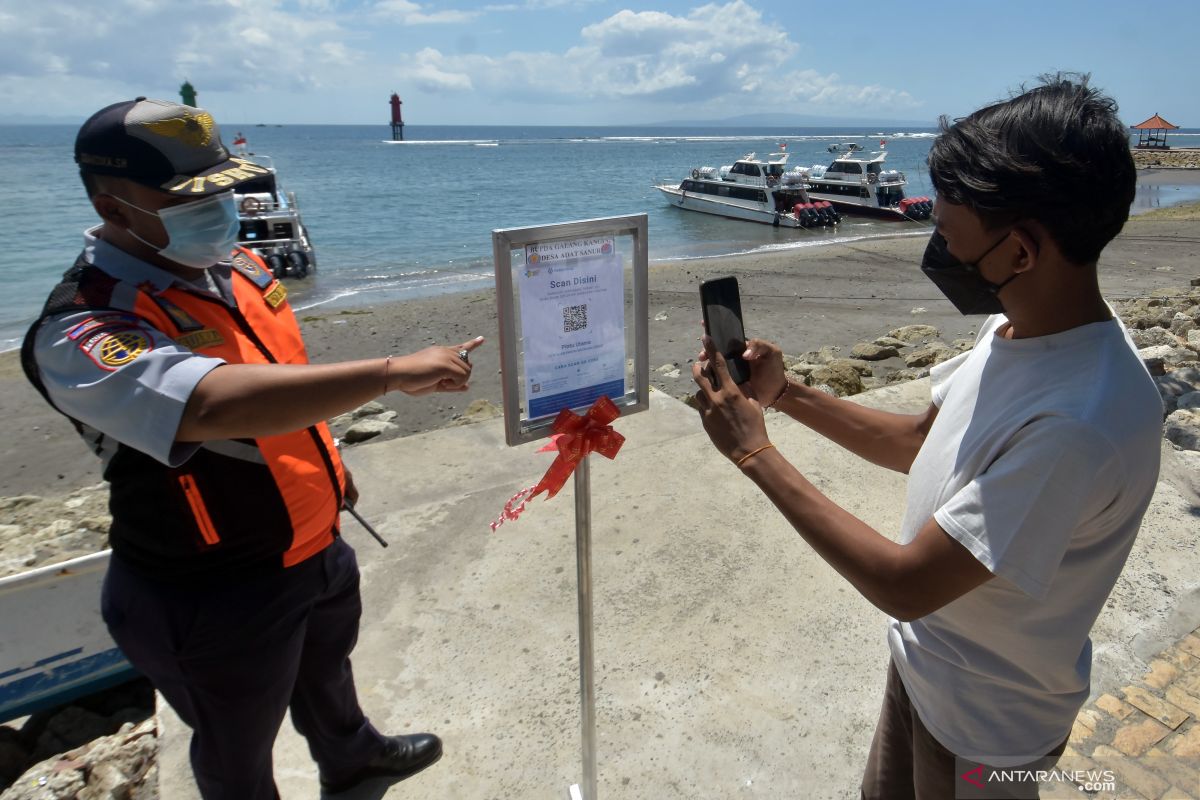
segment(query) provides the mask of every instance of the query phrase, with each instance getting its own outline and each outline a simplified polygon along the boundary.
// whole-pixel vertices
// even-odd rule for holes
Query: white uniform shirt
[[[1004,768],[1042,756],[1067,737],[1076,714],[1089,695],[1091,644],[1088,634],[1125,563],[1158,479],[1162,414],[1161,398],[1118,319],[1091,324],[1049,336],[1011,340],[995,335],[1007,319],[995,315],[983,325],[974,349],[932,369],[933,397],[940,411],[911,468],[902,541],[907,544],[931,517],[996,576],[930,615],[909,623],[891,620],[888,640],[900,676],[923,723],[937,740],[955,754]]]
[[[44,320],[35,338],[34,355],[43,382],[56,407],[87,427],[84,434],[92,449],[105,460],[114,453],[109,438],[132,447],[172,467],[183,463],[199,448],[199,444],[174,442],[186,404],[197,383],[214,368],[225,363],[222,359],[204,356],[176,343],[166,334],[127,313],[113,328],[141,333],[146,346],[131,360],[117,367],[98,358],[95,347],[88,347],[89,331],[117,314],[98,310],[60,314]],[[205,271],[204,286],[190,284],[95,237],[96,228],[86,231],[84,257],[95,266],[132,287],[148,285],[160,291],[177,284],[193,291],[213,294],[232,305],[232,286],[227,262]]]

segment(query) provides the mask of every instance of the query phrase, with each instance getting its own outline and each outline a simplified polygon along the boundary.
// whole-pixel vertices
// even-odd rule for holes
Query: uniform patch
[[[175,326],[182,332],[188,332],[199,331],[203,328],[203,324],[199,322],[189,313],[161,295],[159,296],[152,296],[152,300],[168,315]]]
[[[274,287],[264,294],[265,301],[274,308],[278,308],[287,298],[287,291],[285,286],[280,281],[276,281]]]
[[[219,345],[224,343],[224,339],[220,332],[214,329],[206,329],[188,333],[174,339],[177,343],[192,350],[197,350],[206,347]]]
[[[121,329],[102,329],[80,342],[79,347],[101,368],[111,371],[115,370],[131,362],[144,353],[153,349],[153,345],[149,336],[141,330],[130,328]]]
[[[127,327],[139,324],[140,320],[132,315],[117,313],[99,314],[85,319],[67,332],[67,338],[71,340],[76,341],[102,327],[113,326]]]
[[[267,289],[275,278],[269,271],[264,269],[243,253],[238,253],[232,258],[231,266],[246,277],[260,289]]]

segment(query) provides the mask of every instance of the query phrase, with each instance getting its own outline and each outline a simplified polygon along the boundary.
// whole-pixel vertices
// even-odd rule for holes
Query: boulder
[[[899,349],[908,346],[908,343],[896,338],[889,336],[883,336],[874,340],[874,344],[884,347],[893,347]]]
[[[1176,400],[1176,409],[1180,410],[1195,411],[1200,410],[1200,391],[1193,391],[1179,396]]]
[[[460,416],[450,422],[450,426],[458,426],[476,423],[503,416],[503,409],[483,397],[471,402]]]
[[[1164,328],[1158,326],[1145,329],[1129,329],[1130,337],[1136,346],[1140,349],[1157,346],[1169,346],[1174,347],[1178,345],[1178,341],[1172,333]]]
[[[1187,344],[1190,349],[1200,351],[1200,329],[1192,329],[1187,332]]]
[[[899,352],[897,348],[893,346],[887,346],[871,343],[859,343],[854,345],[851,351],[853,357],[867,361],[877,361],[898,356]]]
[[[348,428],[342,438],[348,444],[353,444],[368,440],[385,433],[399,429],[396,425],[388,421],[366,418],[356,422]]]
[[[886,380],[888,384],[900,383],[921,378],[928,376],[929,372],[929,368],[905,368],[896,371],[886,376]]]
[[[381,414],[387,410],[384,405],[376,401],[370,401],[351,412],[352,419],[361,419],[365,417],[373,416]]]
[[[100,738],[73,750],[54,756],[27,769],[3,794],[4,800],[128,800],[156,797],[153,784],[157,744],[155,719],[151,718],[136,726],[127,724],[118,733]]]
[[[1140,349],[1138,352],[1140,357],[1145,361],[1152,359],[1160,359],[1165,366],[1177,366],[1197,359],[1197,353],[1189,348],[1166,345],[1159,345]]]
[[[1200,412],[1193,410],[1176,410],[1167,417],[1164,427],[1164,436],[1180,449],[1193,451],[1200,450]]]
[[[872,375],[871,366],[867,361],[861,359],[845,358],[836,358],[829,361],[827,365],[832,366],[836,365],[847,366],[855,370],[861,376]]]
[[[1196,330],[1197,326],[1196,321],[1186,313],[1178,312],[1174,316],[1169,330],[1176,336],[1185,337],[1189,331]]]
[[[907,366],[913,368],[930,366],[940,363],[956,356],[958,352],[942,343],[934,342],[905,354],[904,359]]]
[[[815,369],[821,365],[819,364],[803,362],[795,362],[786,368],[787,372],[803,377],[807,377]]]
[[[1169,396],[1176,397],[1195,391],[1200,391],[1200,369],[1194,368],[1183,368],[1155,378],[1155,382],[1160,392],[1164,397]]]
[[[939,336],[940,332],[936,327],[929,325],[915,324],[901,327],[890,331],[888,335],[891,337],[907,343],[911,343]]]
[[[863,391],[863,386],[860,374],[853,366],[842,363],[835,363],[821,366],[811,372],[809,379],[810,385],[816,387],[827,386],[838,396],[845,396],[857,394]]]

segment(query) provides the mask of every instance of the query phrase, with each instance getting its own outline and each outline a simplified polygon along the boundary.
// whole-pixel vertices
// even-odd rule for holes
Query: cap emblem
[[[141,123],[146,128],[161,136],[177,139],[188,145],[195,147],[205,147],[212,141],[214,121],[211,115],[205,111],[195,114],[185,112],[182,116],[160,120],[154,120]]]

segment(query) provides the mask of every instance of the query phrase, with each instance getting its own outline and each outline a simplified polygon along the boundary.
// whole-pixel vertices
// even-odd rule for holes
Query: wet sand
[[[945,341],[974,335],[979,318],[961,317],[917,269],[926,237],[906,236],[784,252],[651,264],[649,276],[651,383],[675,397],[693,391],[689,366],[699,347],[698,283],[730,273],[739,277],[747,334],[779,341],[786,353],[796,354],[826,346],[840,346],[846,353],[856,342],[869,341],[901,325],[920,323],[938,326]],[[312,362],[328,362],[409,352],[434,343],[455,344],[481,334],[489,341],[474,354],[475,372],[469,392],[413,398],[395,392],[380,401],[397,412],[398,436],[443,427],[477,398],[501,405],[495,298],[492,290],[334,311],[301,313],[302,323]],[[46,405],[24,379],[16,352],[0,354],[0,417],[7,421],[7,434],[0,448],[0,496],[61,494],[100,481],[99,461],[87,451],[68,422]],[[1200,273],[1200,204],[1151,212],[1135,218],[1106,250],[1099,264],[1102,288],[1110,299],[1144,296],[1154,289],[1185,286]],[[679,378],[667,377],[657,369],[668,364],[680,367]],[[1180,183],[1179,171],[1172,171],[1173,183]]]

